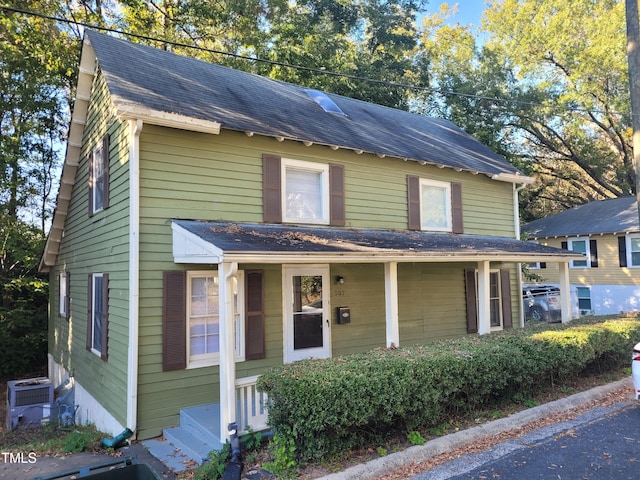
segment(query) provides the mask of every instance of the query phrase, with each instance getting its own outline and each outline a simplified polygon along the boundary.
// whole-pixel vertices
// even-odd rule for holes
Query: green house
[[[517,191],[534,180],[451,123],[269,79],[88,31],[83,43],[77,89],[56,210],[40,269],[50,272],[49,373],[55,384],[72,378],[80,422],[89,422],[114,435],[129,427],[139,440],[156,437],[179,423],[181,411],[206,404],[218,441],[228,438],[227,424],[237,420],[240,428],[266,428],[265,399],[254,389],[258,376],[271,366],[311,357],[323,358],[522,326],[519,262],[557,263],[561,276],[576,253],[518,240]],[[571,319],[569,305],[564,305],[564,321]]]

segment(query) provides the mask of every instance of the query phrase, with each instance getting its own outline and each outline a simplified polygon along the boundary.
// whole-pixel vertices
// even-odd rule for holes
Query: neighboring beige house
[[[518,240],[517,189],[533,180],[450,122],[312,90],[88,31],[83,44],[77,90],[57,206],[40,268],[51,275],[49,346],[50,377],[57,383],[72,377],[79,421],[90,421],[113,435],[128,427],[142,440],[163,434],[175,451],[187,452],[186,437],[201,435],[184,430],[187,423],[198,426],[204,438],[192,451],[204,455],[228,438],[227,424],[237,420],[240,427],[266,428],[263,398],[254,390],[257,377],[269,367],[310,357],[322,358],[521,326],[519,262],[558,263],[562,272],[578,254]],[[571,318],[567,304],[563,319]]]
[[[619,198],[592,202],[551,216],[536,220],[522,227],[523,232],[531,239],[545,245],[564,248],[584,254],[585,258],[571,261],[569,265],[572,300],[572,309],[575,315],[595,314],[600,315],[636,311],[640,311],[640,227],[638,205],[635,197]],[[557,265],[538,262],[531,265],[533,272],[543,277],[545,283],[559,283],[559,278]]]

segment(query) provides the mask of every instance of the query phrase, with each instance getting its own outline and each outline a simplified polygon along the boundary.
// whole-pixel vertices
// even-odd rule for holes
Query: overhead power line
[[[599,109],[590,109],[578,107],[561,107],[534,102],[466,93],[429,87],[382,80],[298,65],[209,48],[130,32],[110,27],[101,26],[18,8],[0,5],[0,9],[10,12],[49,20],[61,23],[70,24],[89,29],[107,32],[152,42],[158,42],[177,47],[196,50],[243,60],[256,63],[261,63],[308,72],[314,74],[339,78],[414,91],[440,94],[444,96],[456,96],[470,99],[487,101],[502,104],[511,104],[549,109],[556,109],[561,108],[562,112],[555,111],[554,114],[559,115],[567,113],[585,113],[624,116],[631,117],[631,113],[624,113],[613,111],[606,111]]]

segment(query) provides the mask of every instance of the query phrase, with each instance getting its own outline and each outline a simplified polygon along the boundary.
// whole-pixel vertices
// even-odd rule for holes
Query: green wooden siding
[[[128,293],[129,289],[128,238],[128,125],[116,121],[110,114],[110,103],[104,83],[99,75],[94,83],[81,155],[56,266],[51,271],[51,309],[49,339],[49,352],[55,360],[67,369],[90,394],[100,401],[107,410],[122,424],[126,423],[128,334]],[[108,358],[106,362],[85,349],[87,318],[87,299],[88,277],[92,273],[109,273],[109,303]],[[105,133],[110,133],[110,207],[88,218],[88,157]],[[69,320],[58,317],[58,275],[62,270],[70,273],[71,316]]]
[[[140,138],[140,242],[138,439],[159,435],[162,428],[178,423],[179,408],[218,401],[218,366],[162,372],[162,277],[164,270],[216,270],[216,265],[176,265],[172,258],[171,218],[262,222],[262,155],[266,153],[303,161],[342,164],[345,170],[346,228],[407,229],[406,176],[410,174],[433,180],[461,182],[462,186],[465,233],[513,237],[514,231],[512,184],[493,181],[486,176],[377,156],[302,144],[223,130],[219,136],[144,125]],[[56,267],[51,272],[50,354],[81,381],[118,421],[126,423],[129,276],[128,253],[129,203],[128,124],[114,119],[103,79],[98,75],[94,84],[81,159]],[[466,334],[463,264],[399,264],[400,338],[402,345]],[[345,285],[331,285],[332,355],[345,355],[386,345],[383,264],[332,264],[330,277],[345,276]],[[280,265],[239,265],[240,269],[264,269],[266,359],[237,363],[236,374],[238,378],[260,374],[266,368],[283,362],[282,270]],[[87,274],[104,272],[110,275],[109,310],[109,358],[106,363],[85,350]],[[107,131],[111,134],[110,189],[111,207],[88,218],[87,156]],[[71,320],[58,318],[57,280],[59,271],[71,272]],[[337,325],[335,307],[348,306],[351,310],[351,324]],[[428,293],[429,302],[422,301]]]

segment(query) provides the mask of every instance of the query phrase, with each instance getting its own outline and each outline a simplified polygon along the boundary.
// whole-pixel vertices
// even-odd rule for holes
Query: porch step
[[[152,454],[174,471],[179,472],[193,466],[202,464],[207,458],[211,451],[221,449],[223,445],[219,438],[219,404],[208,404],[180,410],[180,426],[164,429],[162,437],[142,442]]]

